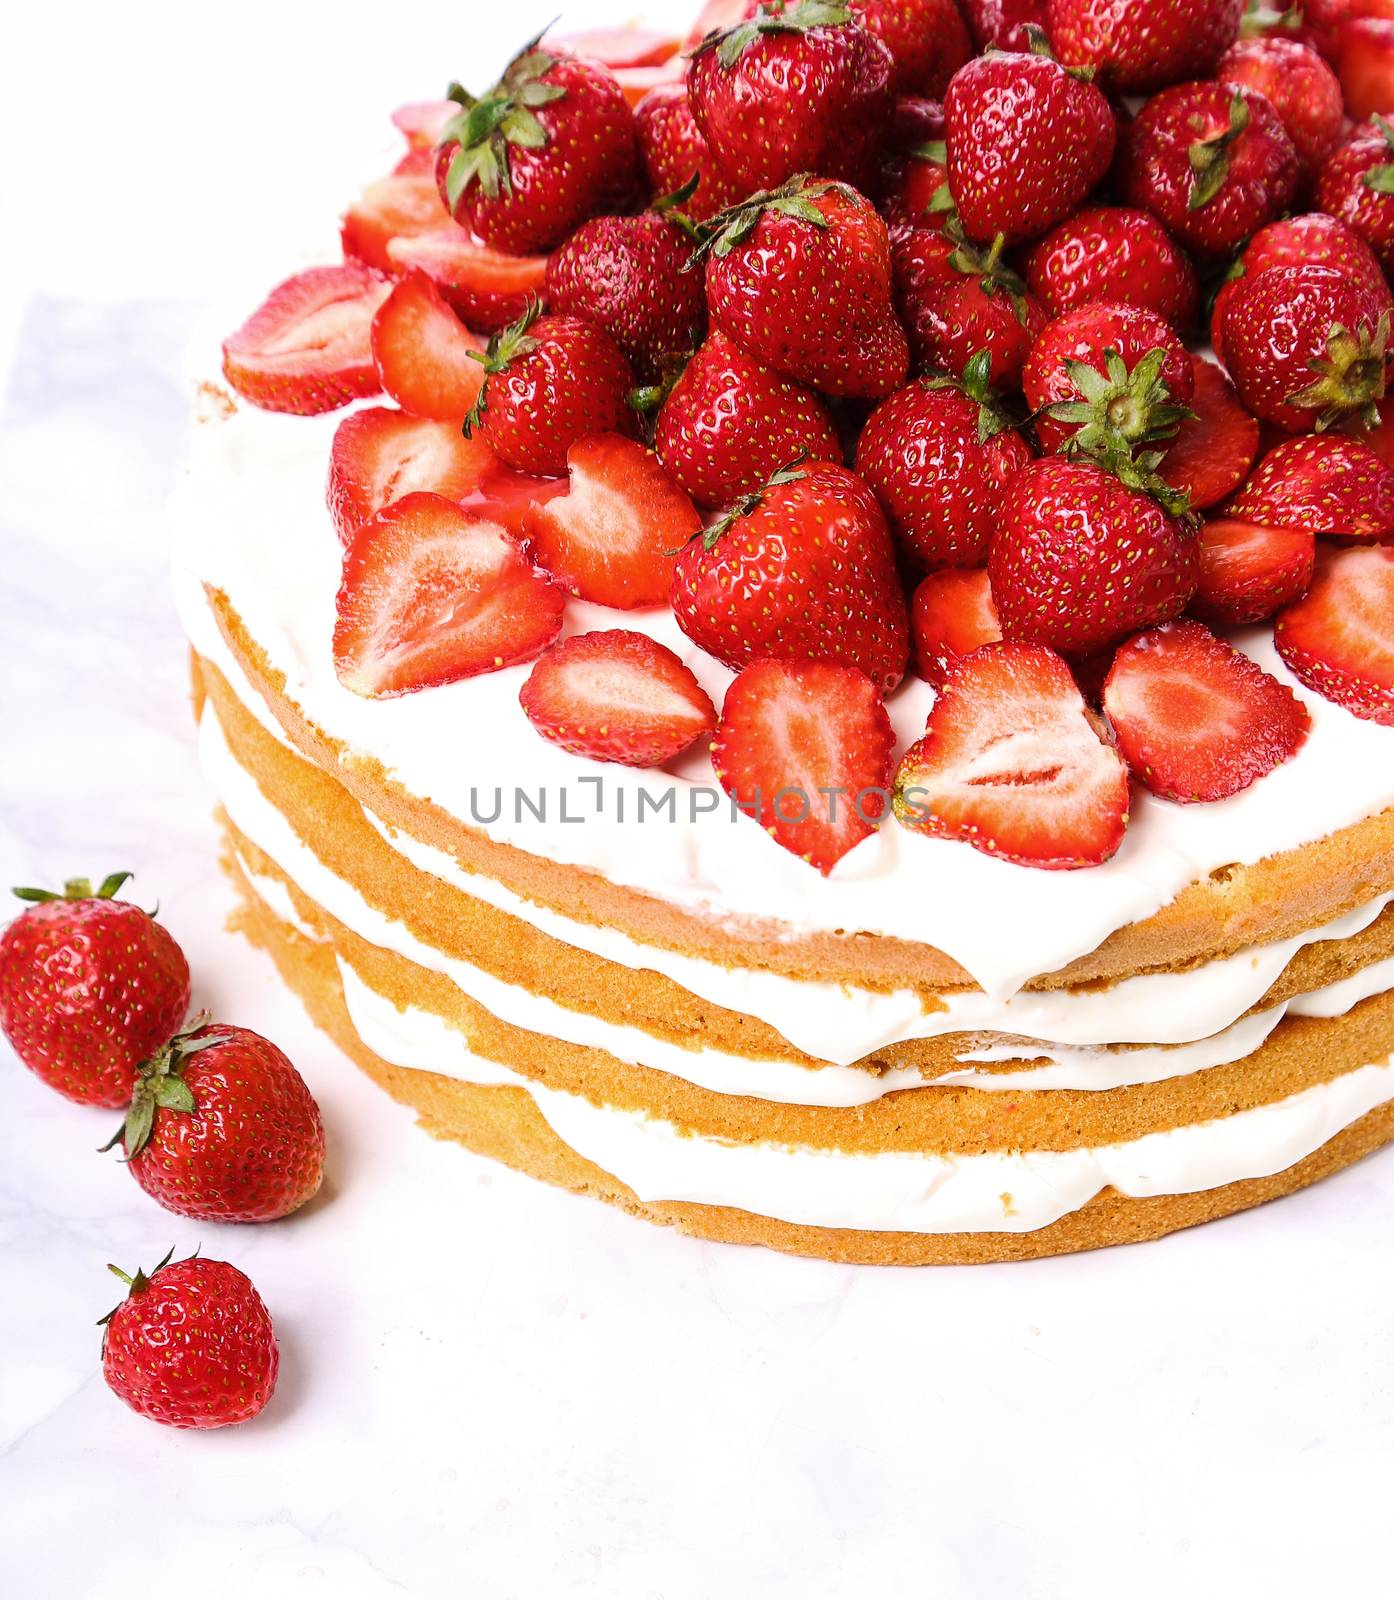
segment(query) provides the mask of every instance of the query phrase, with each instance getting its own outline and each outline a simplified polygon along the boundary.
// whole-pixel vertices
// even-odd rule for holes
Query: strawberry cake
[[[1160,41],[1147,3],[769,0],[708,6],[686,43],[633,29],[529,44],[488,93],[402,108],[405,149],[343,216],[339,240],[196,354],[200,402],[190,472],[173,500],[175,591],[191,644],[200,754],[217,802],[241,924],[344,1052],[437,1136],[684,1232],[859,1264],[1007,1261],[1152,1238],[1299,1190],[1394,1139],[1394,465],[1383,413],[1394,243],[1394,137],[1378,119],[1349,134],[1326,39],[1236,40],[1241,3],[1177,5]],[[1199,281],[1224,284],[1207,316]]]

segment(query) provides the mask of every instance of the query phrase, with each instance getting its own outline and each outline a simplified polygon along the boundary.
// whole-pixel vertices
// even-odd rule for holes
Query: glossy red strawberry
[[[939,685],[959,659],[981,646],[1001,639],[1000,624],[992,598],[988,573],[984,568],[947,568],[927,574],[917,586],[911,600],[910,616],[914,665],[922,678]]]
[[[1320,208],[1346,222],[1375,252],[1387,272],[1394,269],[1394,129],[1384,117],[1378,116],[1359,127],[1328,161],[1318,181],[1317,202]]]
[[[341,226],[341,241],[345,256],[354,258],[384,274],[397,271],[388,249],[393,238],[413,236],[442,226],[448,219],[434,179],[432,159],[428,151],[416,151],[402,168],[366,187],[346,213]]]
[[[989,643],[963,657],[950,668],[931,711],[925,735],[901,759],[894,781],[894,812],[904,825],[939,838],[961,840],[986,854],[1038,869],[1070,869],[1099,864],[1117,852],[1127,826],[1129,797],[1127,770],[1115,750],[1102,738],[1065,662],[1051,650],[1029,643]]]
[[[543,299],[547,261],[545,256],[518,256],[496,251],[476,240],[467,230],[453,223],[426,233],[392,240],[387,250],[396,272],[419,268],[433,281],[470,329],[483,333],[498,332],[521,317],[529,307]]]
[[[1146,103],[1125,132],[1120,159],[1123,192],[1129,204],[1152,212],[1182,244],[1200,256],[1230,255],[1251,234],[1282,212],[1293,199],[1301,171],[1297,153],[1275,110],[1263,95],[1241,85],[1188,83],[1164,90]]]
[[[1221,800],[1240,792],[1295,755],[1307,737],[1311,719],[1304,705],[1283,684],[1196,621],[1177,621],[1134,636],[1119,649],[1103,689],[1103,705],[1125,760],[1139,780],[1160,797],[1180,803]]]
[[[685,83],[659,86],[646,94],[635,109],[635,123],[641,157],[652,193],[662,196],[681,191],[696,177],[696,189],[683,201],[683,212],[696,221],[705,220],[743,198],[738,185],[721,170],[694,120]]]
[[[465,419],[466,434],[479,430],[502,461],[524,472],[556,476],[565,472],[567,452],[578,439],[600,432],[637,433],[637,418],[629,403],[634,374],[624,354],[610,336],[594,323],[573,316],[536,315],[536,307],[490,341],[484,366],[486,380],[475,407]]]
[[[811,390],[756,362],[717,328],[685,368],[659,410],[655,425],[654,446],[673,480],[701,505],[716,508],[761,487],[776,470],[797,459],[841,462],[842,450],[834,424],[820,398]]]
[[[706,292],[712,322],[760,363],[830,394],[877,397],[900,386],[907,375],[910,351],[891,304],[892,271],[887,228],[868,201],[852,188],[819,180],[796,179],[782,189],[757,196],[718,219],[719,229],[710,240],[706,266]]]
[[[461,102],[461,113],[444,129],[437,155],[437,181],[451,215],[493,248],[519,254],[549,251],[586,218],[630,198],[636,184],[638,164],[633,115],[612,73],[597,61],[581,60],[533,46],[515,58],[491,93],[477,101],[457,88],[451,94]]]
[[[996,403],[987,386],[985,353],[974,359],[962,384],[949,379],[918,381],[884,400],[866,421],[857,446],[855,469],[877,494],[899,548],[912,565],[922,570],[943,566],[980,566],[986,559],[1006,480],[1032,457],[1032,451]]]
[[[657,767],[672,759],[716,727],[716,711],[691,671],[675,653],[644,634],[625,630],[607,630],[573,636],[550,647],[535,664],[519,695],[522,708],[540,735],[581,757],[639,767]]]
[[[1018,51],[1028,51],[1032,39],[1027,29],[1034,27],[1048,35],[1048,0],[962,0],[961,10],[968,23],[977,47],[981,50],[991,46]]]
[[[1342,22],[1337,35],[1334,63],[1347,116],[1357,120],[1394,111],[1394,16],[1354,16]]]
[[[687,545],[677,560],[671,601],[679,626],[699,646],[736,669],[761,656],[839,660],[861,669],[886,693],[903,677],[908,650],[907,617],[892,542],[874,494],[860,479],[837,465],[811,464],[776,472],[766,487],[738,501],[728,514]]]
[[[115,1107],[128,1102],[140,1062],[160,1048],[183,1023],[190,1002],[190,975],[186,958],[168,931],[141,907],[113,898],[130,875],[116,872],[94,890],[87,879],[70,879],[61,894],[25,887],[14,892],[30,905],[0,934],[0,1026],[20,1061],[52,1088],[78,1103]]]
[[[988,561],[992,590],[1005,637],[1046,645],[1070,655],[1088,655],[1135,631],[1169,620],[1184,609],[1195,589],[1197,561],[1195,532],[1154,498],[1090,460],[1052,456],[1031,463],[1009,480]]]
[[[1185,332],[1195,320],[1198,297],[1196,274],[1188,258],[1149,212],[1112,206],[1088,206],[1076,212],[1031,245],[1021,261],[1028,286],[1055,317],[1087,301],[1126,302],[1158,313],[1177,329]]]
[[[1273,615],[1276,611],[1300,598],[1311,584],[1315,561],[1315,538],[1311,532],[1300,529],[1268,526],[1227,516],[1207,521],[1201,529],[1198,548],[1199,564],[1197,588],[1189,608],[1193,615],[1215,626],[1229,627],[1253,624]]]
[[[942,97],[954,73],[974,56],[974,46],[956,0],[849,0],[849,7],[857,21],[886,45],[893,59],[893,87],[897,93]]]
[[[109,1269],[128,1286],[128,1297],[103,1320],[102,1364],[104,1380],[116,1395],[141,1416],[172,1427],[207,1429],[248,1421],[263,1409],[276,1387],[279,1353],[271,1318],[250,1279],[230,1264],[197,1256],[172,1263],[168,1255],[149,1276],[138,1270],[133,1277],[113,1266]]]
[[[380,386],[370,347],[370,327],[374,313],[391,288],[389,282],[359,263],[346,263],[340,266],[312,268],[280,283],[245,323],[222,343],[223,373],[236,392],[262,409],[306,415],[337,409],[354,399],[376,393]]]
[[[1071,65],[1094,67],[1110,90],[1147,93],[1185,79],[1212,77],[1219,59],[1236,37],[1246,0],[1048,0],[1049,35],[1061,60]]]
[[[276,1046],[250,1030],[223,1024],[206,1025],[206,1013],[142,1065],[122,1129],[111,1143],[121,1142],[132,1177],[165,1209],[187,1217],[214,1222],[256,1222],[278,1219],[298,1209],[319,1190],[324,1164],[324,1134],[318,1106],[296,1068]]]
[[[1359,717],[1394,728],[1394,547],[1381,545],[1340,549],[1321,548],[1318,553],[1315,578],[1305,597],[1278,614],[1274,641],[1285,664],[1304,685]]]
[[[1294,144],[1305,175],[1313,180],[1340,140],[1344,118],[1341,87],[1336,76],[1315,49],[1302,42],[1275,36],[1237,40],[1221,59],[1215,75],[1223,82],[1242,84],[1264,95],[1272,104]],[[1352,110],[1354,116],[1369,114]]]
[[[414,268],[395,286],[374,316],[369,338],[382,388],[409,414],[453,423],[458,427],[476,401],[484,379],[484,368],[471,354],[484,355],[485,342],[466,329],[429,277]]]
[[[976,353],[986,350],[990,360],[990,383],[1001,391],[1019,390],[1023,363],[1049,319],[1045,309],[1005,261],[1001,239],[985,250],[965,241],[951,219],[942,232],[929,228],[895,229],[891,241],[896,306],[908,335],[915,368],[942,369],[960,377]]]
[[[943,228],[952,209],[952,196],[948,188],[947,145],[940,136],[927,141],[891,149],[884,161],[878,193],[878,208],[891,228]]]
[[[669,216],[654,209],[636,216],[595,218],[581,226],[548,260],[546,296],[551,311],[585,318],[607,331],[643,375],[657,374],[666,359],[689,352],[700,343],[706,324],[706,302],[701,272],[688,269],[696,246],[690,234]]]
[[[1226,362],[1242,402],[1253,414],[1293,434],[1325,428],[1352,417],[1375,421],[1375,404],[1385,394],[1390,316],[1388,301],[1342,272],[1325,266],[1275,267],[1238,281],[1224,311],[1223,342]]]
[[[427,491],[458,501],[475,492],[501,465],[483,438],[464,439],[458,425],[414,417],[394,409],[373,407],[356,411],[339,424],[331,447],[326,500],[340,540],[347,545],[359,527],[391,503],[412,492]]]
[[[701,519],[688,496],[675,484],[656,455],[637,441],[618,434],[595,434],[577,441],[568,452],[569,488],[564,495],[550,497],[529,511],[523,525],[531,555],[561,584],[582,599],[624,609],[665,604],[671,584],[675,552],[701,529]]]
[[[344,686],[365,697],[386,698],[441,685],[531,659],[555,639],[561,627],[564,599],[560,589],[533,569],[498,522],[471,515],[440,495],[412,492],[358,528],[346,552],[336,608],[333,650],[336,674]]]
[[[1009,244],[1036,236],[1075,210],[1107,172],[1115,149],[1116,123],[1108,102],[1093,83],[1072,74],[1048,54],[995,51],[974,59],[954,76],[945,98],[949,182],[958,214],[968,236],[986,242],[1001,234]]]
[[[692,56],[687,80],[693,117],[718,163],[741,195],[779,186],[796,174],[810,172],[868,187],[890,123],[894,101],[892,57],[883,43],[854,20],[850,6],[831,0],[802,0],[786,7],[781,0],[771,0],[753,16],[704,39]]]
[[[1186,407],[1192,414],[1181,419],[1156,468],[1157,475],[1167,487],[1186,495],[1191,511],[1199,511],[1220,503],[1244,481],[1259,450],[1260,425],[1243,407],[1229,378],[1211,360],[1193,357],[1194,388]]]
[[[1231,503],[1228,511],[1234,516],[1271,525],[1304,529],[1316,535],[1344,540],[1381,540],[1394,535],[1394,468],[1363,441],[1342,432],[1285,440],[1268,453]]]
[[[1117,442],[1130,448],[1173,439],[1194,389],[1193,361],[1165,319],[1156,312],[1123,302],[1085,302],[1050,322],[1036,341],[1023,369],[1023,391],[1043,449],[1054,450],[1073,440],[1073,447],[1098,452]]]
[[[822,660],[759,660],[743,668],[727,691],[712,751],[716,776],[728,794],[769,832],[774,841],[828,875],[847,852],[873,833],[886,813],[894,735],[877,686],[853,666]]]

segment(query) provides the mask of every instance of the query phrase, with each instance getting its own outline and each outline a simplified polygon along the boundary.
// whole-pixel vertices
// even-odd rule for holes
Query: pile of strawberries
[[[893,809],[902,824],[1035,867],[1101,863],[1123,840],[1133,781],[1178,804],[1233,796],[1297,752],[1310,726],[1306,706],[1222,634],[1264,623],[1296,679],[1357,716],[1394,724],[1394,414],[1385,417],[1394,243],[1394,0],[1324,0],[1281,14],[1220,0],[712,0],[684,46],[635,30],[533,42],[490,91],[398,112],[410,150],[344,217],[344,262],[287,281],[224,345],[227,379],[256,405],[309,414],[382,392],[397,404],[355,409],[335,436],[327,493],[345,554],[333,651],[341,681],[364,696],[398,695],[535,659],[521,703],[541,734],[591,758],[655,766],[710,735],[717,778],[780,842],[826,872]],[[617,627],[561,640],[569,595],[622,611],[667,606],[690,641],[738,672],[719,714],[685,663],[643,631]],[[911,665],[939,689],[924,736],[898,759],[883,701]]]
[[[30,905],[0,933],[0,1027],[20,1060],[55,1091],[80,1104],[125,1109],[123,1123],[105,1149],[120,1144],[131,1175],[166,1211],[209,1222],[258,1222],[283,1218],[314,1196],[322,1182],[324,1137],[319,1108],[296,1068],[277,1047],[249,1029],[211,1022],[206,1012],[188,1019],[192,981],[186,957],[164,926],[135,903],[115,898],[130,874],[116,873],[95,888],[85,879],[69,880],[61,894],[27,887],[14,892]],[[128,1297],[104,1320],[103,1367],[108,1384],[137,1412],[173,1426],[207,1428],[248,1420],[262,1409],[275,1387],[279,1357],[270,1318],[251,1281],[230,1264],[196,1256],[173,1264],[168,1256],[152,1274],[115,1272],[128,1286]]]

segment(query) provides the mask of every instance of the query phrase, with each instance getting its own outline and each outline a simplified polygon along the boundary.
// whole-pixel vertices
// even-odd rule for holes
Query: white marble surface
[[[331,1146],[325,1195],[294,1220],[262,1228],[197,1228],[162,1213],[97,1146],[111,1118],[59,1102],[4,1055],[0,1062],[0,1594],[34,1600],[95,1595],[537,1597],[705,1600],[711,1596],[1126,1597],[1387,1592],[1387,1498],[1394,1420],[1393,1154],[1263,1211],[1142,1248],[1017,1267],[909,1272],[851,1270],[688,1241],[539,1186],[428,1139],[315,1035],[263,960],[232,937],[184,700],[182,650],[166,589],[160,505],[182,448],[178,347],[206,280],[163,256],[80,281],[65,216],[24,259],[50,298],[25,301],[0,435],[0,884],[128,866],[191,955],[199,1001],[282,1042],[321,1098]],[[164,1431],[129,1414],[101,1384],[95,1321],[114,1301],[105,1261],[151,1264],[171,1244],[232,1258],[252,1274],[276,1317],[283,1353],[281,1390],[256,1424],[203,1437]],[[70,41],[94,80],[64,78],[64,105],[126,68],[134,109],[116,110],[115,148],[139,148],[157,76],[187,47],[187,73],[223,71],[223,89],[257,57],[240,30],[223,41],[187,22],[146,62],[151,34],[121,42],[95,6],[24,24]],[[373,25],[355,6],[309,6],[277,36],[272,6],[240,7],[237,30],[260,28],[268,83],[286,85],[334,17],[331,59],[361,90]],[[447,72],[439,43],[412,52],[385,46],[383,98],[431,91]],[[403,6],[417,27],[429,11],[456,29],[480,26],[459,8]],[[232,161],[233,140],[204,125],[208,159]],[[320,60],[311,89],[334,81]]]

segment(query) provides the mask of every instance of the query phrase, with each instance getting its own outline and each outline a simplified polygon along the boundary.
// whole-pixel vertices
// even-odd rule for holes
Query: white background
[[[198,1001],[283,1043],[321,1098],[331,1146],[325,1194],[296,1219],[259,1229],[197,1228],[161,1213],[98,1146],[111,1117],[67,1106],[5,1057],[0,1062],[0,1592],[7,1596],[420,1596],[815,1597],[839,1595],[1145,1597],[1387,1593],[1394,1286],[1390,1152],[1292,1201],[1150,1246],[1022,1266],[905,1272],[846,1269],[689,1241],[540,1186],[429,1139],[315,1035],[262,960],[229,934],[207,798],[194,767],[180,641],[166,590],[161,501],[179,469],[186,404],[179,353],[196,307],[326,228],[325,192],[348,196],[396,101],[435,95],[452,75],[479,85],[552,5],[187,4],[44,6],[9,18],[0,66],[5,232],[0,347],[13,356],[0,438],[0,884],[130,867],[192,958]],[[131,1415],[102,1386],[95,1322],[119,1293],[103,1263],[152,1264],[170,1244],[236,1260],[257,1282],[278,1321],[283,1380],[271,1408],[250,1427],[199,1436],[162,1430]]]

